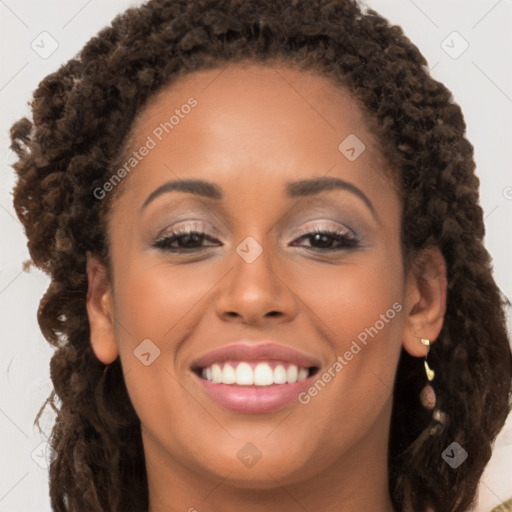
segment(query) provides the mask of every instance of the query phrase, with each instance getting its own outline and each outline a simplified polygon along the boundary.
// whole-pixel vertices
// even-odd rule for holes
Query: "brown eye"
[[[305,239],[309,240],[310,246],[311,249],[323,251],[337,251],[356,247],[360,245],[359,241],[357,238],[347,231],[342,231],[319,228],[304,234],[296,240],[301,240]],[[296,245],[295,243],[291,245]],[[333,244],[338,244],[333,246]]]

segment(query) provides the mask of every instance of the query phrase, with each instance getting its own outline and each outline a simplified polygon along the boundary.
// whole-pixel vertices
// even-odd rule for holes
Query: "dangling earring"
[[[424,358],[424,365],[428,381],[432,381],[433,380],[435,376],[435,372],[430,368],[427,362],[427,359],[428,351],[427,354]],[[421,338],[420,340],[422,344],[426,345],[429,349],[430,351],[430,341],[427,339],[423,339]]]
[[[433,387],[428,383],[422,390],[420,394],[420,400],[423,406],[429,410],[432,410],[435,406],[436,402],[436,398],[435,393]],[[434,379],[435,373],[429,366],[427,362],[427,356],[424,356],[424,363],[425,371],[428,381],[430,382]],[[430,342],[428,339],[424,339],[420,338],[421,343],[425,345],[430,348]]]
[[[420,394],[420,399],[423,406],[429,410],[435,409],[436,401],[436,396],[433,387],[428,383],[422,390]],[[433,419],[442,425],[444,425],[447,415],[438,408],[433,411]],[[428,351],[424,358],[424,366],[426,375],[428,382],[432,382],[435,376],[435,372],[429,367],[427,360]],[[430,340],[426,339],[420,338],[421,343],[428,347],[430,351]],[[439,428],[433,427],[430,432],[430,434],[435,434]]]

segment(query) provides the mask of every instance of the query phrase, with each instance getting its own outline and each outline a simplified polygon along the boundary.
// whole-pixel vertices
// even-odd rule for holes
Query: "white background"
[[[123,0],[58,0],[32,1],[0,0],[0,107],[1,111],[0,126],[0,221],[2,241],[0,259],[0,322],[1,336],[0,389],[0,512],[49,511],[47,472],[34,461],[42,461],[39,445],[45,439],[32,424],[36,414],[52,388],[48,365],[52,350],[41,334],[35,318],[38,304],[50,280],[38,270],[22,272],[22,263],[28,256],[24,234],[12,207],[13,169],[14,154],[9,150],[9,129],[13,122],[29,113],[27,103],[39,82],[78,52],[87,41],[124,9],[142,2]],[[474,145],[487,233],[485,243],[493,258],[495,279],[505,295],[512,299],[512,174],[510,169],[512,134],[512,0],[370,0],[365,3],[400,26],[426,57],[433,76],[447,85],[464,112],[468,138]],[[512,496],[512,416],[497,440],[492,458],[481,482],[477,511],[488,512],[494,506]],[[40,56],[31,46],[39,45],[39,53],[51,51],[52,39],[40,33],[47,31],[58,45],[53,54]],[[46,417],[47,434],[53,419],[52,415]],[[469,46],[459,57],[466,41]]]

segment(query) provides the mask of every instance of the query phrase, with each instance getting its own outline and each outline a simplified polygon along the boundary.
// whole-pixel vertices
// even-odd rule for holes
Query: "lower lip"
[[[208,396],[218,404],[227,409],[241,413],[264,413],[274,411],[279,409],[294,401],[298,403],[297,395],[310,386],[314,375],[311,376],[299,382],[291,384],[275,384],[267,386],[242,386],[214,383],[198,376],[197,374],[193,373],[194,377],[199,381]]]

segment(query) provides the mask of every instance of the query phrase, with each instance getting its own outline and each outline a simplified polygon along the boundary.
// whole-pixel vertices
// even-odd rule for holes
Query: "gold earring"
[[[424,364],[426,375],[428,380],[431,381],[433,380],[435,376],[435,372],[430,368],[427,362],[427,354],[424,358]],[[425,345],[430,349],[430,340],[426,339],[420,338],[421,343]]]
[[[436,402],[436,397],[435,392],[433,388],[430,384],[425,385],[420,394],[420,400],[422,404],[426,409],[431,410],[435,408]],[[428,365],[427,360],[425,355],[424,361],[424,365],[427,378],[429,382],[433,380],[435,373]],[[427,339],[420,338],[421,343],[430,348],[430,341]]]
[[[436,397],[435,392],[431,385],[427,384],[421,392],[420,397],[421,402],[427,409],[432,410],[436,405]],[[431,436],[442,430],[446,421],[446,414],[438,408],[433,411],[433,418],[437,423],[437,425],[431,428],[429,432]],[[428,351],[427,354],[424,358],[424,363],[425,371],[428,381],[431,382],[435,376],[435,372],[428,366],[427,359]],[[430,340],[426,339],[420,338],[421,343],[428,347],[430,351]]]

